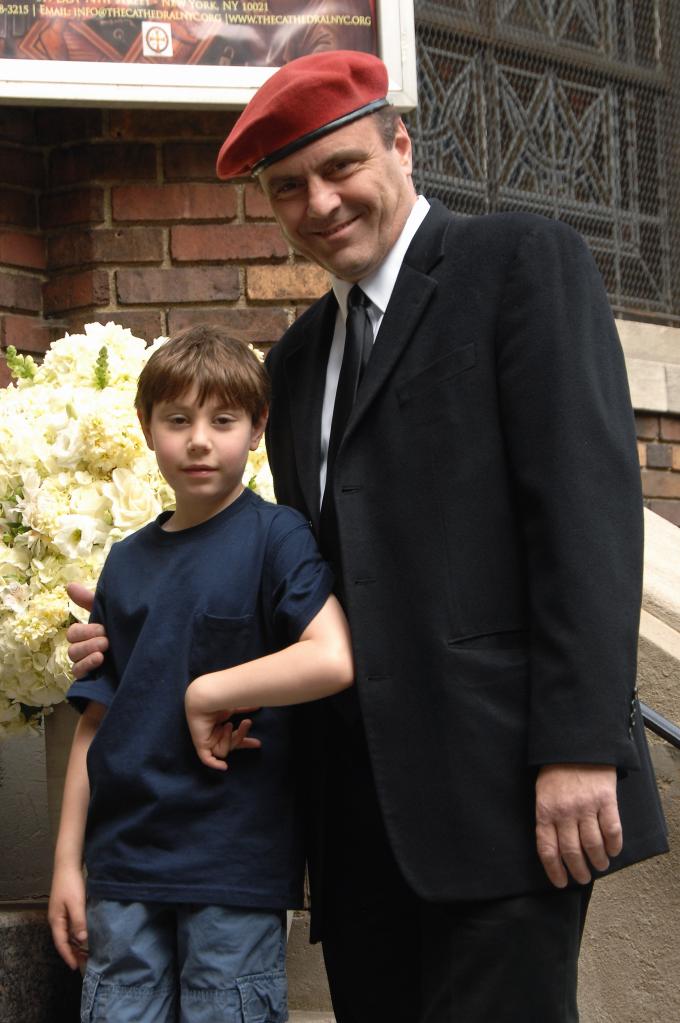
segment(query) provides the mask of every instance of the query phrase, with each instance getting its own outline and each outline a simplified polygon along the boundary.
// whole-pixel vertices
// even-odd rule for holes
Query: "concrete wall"
[[[47,802],[44,741],[42,735],[14,736],[0,742],[0,901],[44,898],[49,889],[51,856]]]

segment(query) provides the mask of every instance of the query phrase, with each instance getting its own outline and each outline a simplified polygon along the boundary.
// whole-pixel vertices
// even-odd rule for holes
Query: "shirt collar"
[[[428,201],[421,194],[415,202],[399,237],[378,268],[371,274],[358,282],[382,317],[388,304],[407,249],[430,208]],[[331,275],[331,284],[343,318],[347,316],[347,297],[354,283],[343,280]]]

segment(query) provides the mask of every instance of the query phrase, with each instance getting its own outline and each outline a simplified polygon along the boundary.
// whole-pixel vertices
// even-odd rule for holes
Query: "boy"
[[[347,624],[332,590],[332,574],[318,554],[307,522],[296,511],[264,502],[241,482],[248,454],[259,442],[267,419],[268,379],[253,351],[218,328],[199,327],[178,335],[152,354],[139,379],[136,406],[145,437],[176,497],[176,508],[112,547],[98,584],[92,618],[104,624],[111,643],[102,668],[71,686],[68,697],[82,712],[68,765],[49,911],[55,946],[72,969],[89,953],[83,987],[82,1020],[154,1023],[286,1019],[284,910],[301,902],[302,854],[291,773],[291,710],[277,708],[333,694],[352,684],[353,666]],[[236,725],[226,719],[243,707],[258,707],[258,740],[249,736],[250,718]],[[87,869],[87,925],[82,871],[83,847]],[[231,760],[228,772],[225,756],[238,745],[247,750]]]

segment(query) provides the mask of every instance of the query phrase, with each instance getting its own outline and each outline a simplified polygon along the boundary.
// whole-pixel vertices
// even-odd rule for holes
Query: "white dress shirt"
[[[407,249],[431,206],[423,196],[418,196],[399,237],[381,264],[372,274],[357,282],[370,301],[368,312],[375,340],[388,304]],[[328,446],[335,399],[344,350],[347,312],[347,299],[353,283],[331,276],[331,283],[338,305],[333,338],[328,360],[321,423],[320,493],[323,498],[326,479]]]

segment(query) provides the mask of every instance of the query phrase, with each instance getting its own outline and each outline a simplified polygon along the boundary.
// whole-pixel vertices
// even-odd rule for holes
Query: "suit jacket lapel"
[[[388,377],[412,338],[423,315],[438,286],[430,273],[443,256],[446,233],[453,219],[443,205],[433,200],[429,211],[407,251],[384,316],[345,433],[345,438],[350,434]]]
[[[429,211],[407,251],[362,381],[357,400],[347,425],[345,439],[352,431],[388,377],[414,333],[436,289],[436,282],[429,274],[442,257],[446,232],[453,218],[443,205],[433,200]],[[328,357],[333,336],[337,305],[332,291],[322,298],[305,325],[305,336],[297,347],[286,356],[285,372],[290,401],[293,440],[298,476],[310,518],[318,536],[320,496],[319,478],[321,417]]]
[[[316,316],[308,321],[304,341],[287,356],[285,363],[286,380],[289,393],[294,447],[298,477],[305,499],[310,519],[318,536],[320,496],[319,476],[321,420],[327,363],[333,336],[337,305],[334,294],[330,292],[320,300]]]

